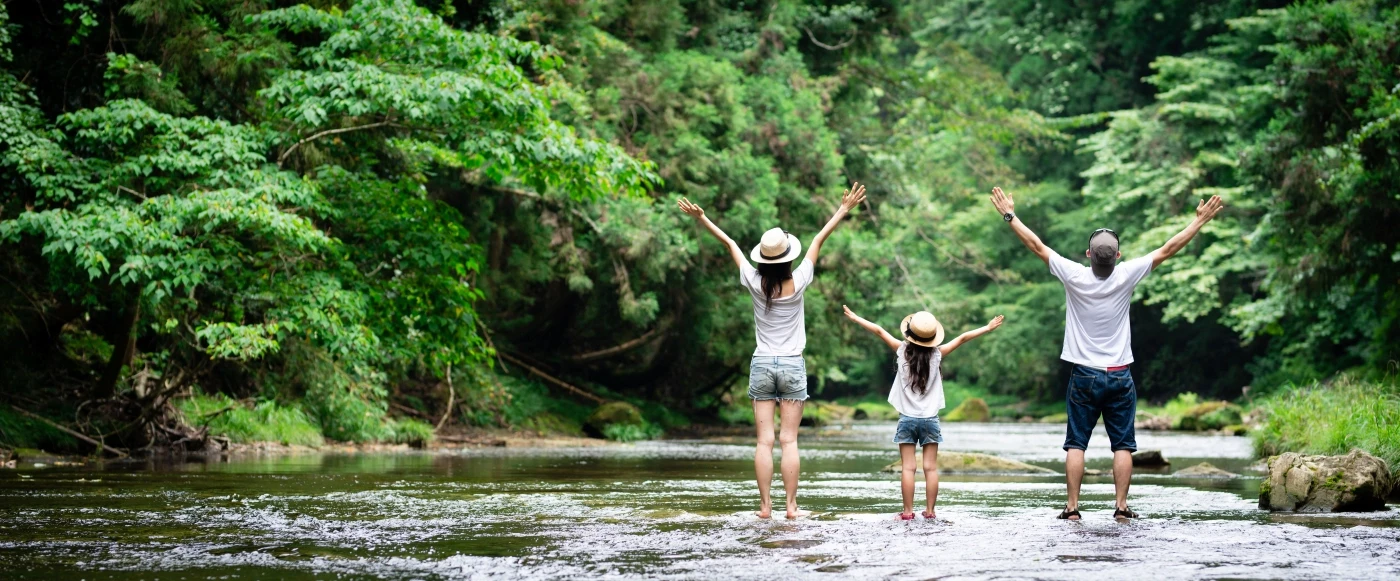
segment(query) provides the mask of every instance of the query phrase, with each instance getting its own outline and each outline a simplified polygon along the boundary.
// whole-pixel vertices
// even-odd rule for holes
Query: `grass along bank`
[[[1400,476],[1400,383],[1393,378],[1378,382],[1362,380],[1345,374],[1328,381],[1288,387],[1262,400],[1259,405],[1264,415],[1263,425],[1252,433],[1257,454],[1264,457],[1287,452],[1333,455],[1346,453],[1353,448],[1359,448],[1386,460],[1393,474]]]
[[[255,401],[236,400],[222,394],[206,395],[198,392],[190,396],[178,399],[173,402],[188,424],[208,428],[210,435],[224,437],[237,443],[274,442],[289,445],[318,447],[326,443],[322,427],[314,416],[297,403],[283,403],[272,400]],[[365,441],[421,445],[433,439],[433,427],[419,420],[386,418],[373,436]]]

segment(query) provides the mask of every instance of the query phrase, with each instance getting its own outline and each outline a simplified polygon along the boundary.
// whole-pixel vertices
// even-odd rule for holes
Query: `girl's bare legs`
[[[924,445],[922,459],[926,482],[927,507],[923,515],[927,520],[935,518],[935,509],[939,488],[939,475],[937,463],[938,443]],[[906,501],[906,508],[910,505],[910,501]]]
[[[808,513],[798,510],[796,498],[800,468],[800,463],[797,440],[798,432],[802,416],[803,401],[782,400],[780,406],[780,428],[779,439],[782,451],[781,468],[786,495],[786,518],[795,519]],[[771,451],[771,426],[769,436],[769,448]],[[767,417],[771,419],[771,406]],[[771,454],[769,473],[771,480]]]
[[[902,515],[913,519],[913,500],[915,492],[915,477],[918,466],[915,456],[915,444],[900,443],[902,469],[901,476],[901,487],[903,503]]]
[[[766,519],[771,517],[772,503],[770,491],[773,474],[773,455],[774,435],[773,422],[775,407],[775,400],[754,400],[753,404],[757,434],[757,445],[754,459],[756,476],[760,494],[760,510],[756,513],[758,517]],[[786,465],[786,453],[783,461]]]

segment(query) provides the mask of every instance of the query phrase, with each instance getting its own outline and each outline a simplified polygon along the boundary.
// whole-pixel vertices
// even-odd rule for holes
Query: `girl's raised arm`
[[[865,186],[853,182],[852,187],[844,192],[840,206],[825,226],[814,238],[807,252],[807,260],[811,261],[815,268],[819,255],[821,246],[829,235],[834,231],[844,217],[855,207],[865,200]]]
[[[903,342],[896,339],[883,328],[859,316],[849,309],[847,306],[843,305],[844,312],[847,317],[868,331],[879,337],[893,350],[898,350]]]
[[[1004,322],[1004,316],[998,315],[985,326],[963,333],[953,340],[939,347],[942,355],[947,355],[965,343],[982,335],[997,329]]]
[[[733,260],[738,268],[742,268],[747,263],[745,257],[737,243],[725,233],[705,215],[704,210],[697,205],[683,197],[678,200],[677,205],[683,212],[699,221],[714,237],[726,245]]]

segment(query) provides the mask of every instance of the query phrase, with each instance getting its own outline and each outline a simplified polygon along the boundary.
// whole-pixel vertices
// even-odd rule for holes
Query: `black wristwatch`
[[[1014,212],[1006,212],[1003,216],[1004,221],[1009,222],[1013,220],[1016,216],[1015,216]]]

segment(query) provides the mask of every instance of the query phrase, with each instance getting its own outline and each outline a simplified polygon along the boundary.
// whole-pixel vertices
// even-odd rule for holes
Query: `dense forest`
[[[193,397],[303,415],[332,440],[405,440],[437,423],[550,430],[575,426],[594,398],[632,400],[658,426],[710,420],[741,399],[754,336],[749,302],[723,249],[674,208],[687,195],[745,248],[778,224],[810,241],[853,180],[867,185],[869,199],[829,241],[807,297],[808,367],[817,398],[883,393],[892,374],[887,352],[842,320],[842,303],[889,328],[913,310],[931,309],[954,334],[1004,313],[1007,325],[945,363],[949,380],[1033,403],[1063,396],[1063,288],[1007,229],[986,198],[993,185],[1017,194],[1019,216],[1065,257],[1082,256],[1091,230],[1104,225],[1121,233],[1125,258],[1150,252],[1187,223],[1198,199],[1221,194],[1228,207],[1184,252],[1146,280],[1132,314],[1141,397],[1158,402],[1187,391],[1227,400],[1338,374],[1387,375],[1400,354],[1400,156],[1400,7],[1381,1],[928,0],[911,2],[716,0],[387,0],[284,2],[273,0],[4,0],[0,5],[0,334],[0,401],[125,446],[182,434],[173,402]]]

